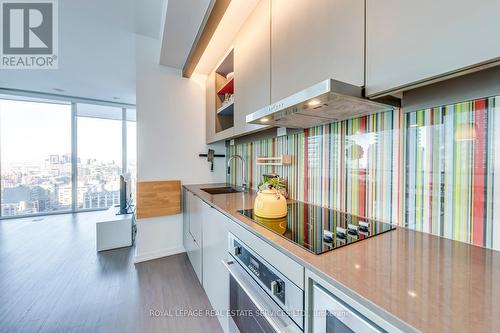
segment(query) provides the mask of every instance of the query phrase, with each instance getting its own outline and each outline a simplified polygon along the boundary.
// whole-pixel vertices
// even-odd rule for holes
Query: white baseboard
[[[164,249],[156,251],[149,252],[139,255],[135,254],[134,263],[138,263],[151,260],[185,252],[185,250],[183,246],[178,246],[180,247],[176,247]],[[136,250],[137,252],[137,247]]]

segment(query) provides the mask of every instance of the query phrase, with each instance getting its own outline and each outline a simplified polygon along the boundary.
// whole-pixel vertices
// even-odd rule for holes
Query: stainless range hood
[[[395,98],[383,101],[378,100],[376,101],[364,98],[363,93],[363,88],[331,79],[328,79],[303,90],[246,116],[246,123],[267,125],[294,128],[308,128],[336,121],[359,117],[370,114],[392,110],[400,106],[400,100]]]

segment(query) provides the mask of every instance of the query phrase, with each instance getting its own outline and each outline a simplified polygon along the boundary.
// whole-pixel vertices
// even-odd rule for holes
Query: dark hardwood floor
[[[190,310],[209,310],[211,306],[185,254],[177,255],[133,265],[134,248],[125,248],[96,253],[95,248],[95,217],[97,212],[11,220],[0,220],[0,332],[222,332],[216,317],[183,315]]]

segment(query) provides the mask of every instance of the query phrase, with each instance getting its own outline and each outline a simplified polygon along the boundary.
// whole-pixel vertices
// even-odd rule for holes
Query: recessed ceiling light
[[[413,298],[417,297],[417,293],[414,291],[413,290],[409,290],[408,293],[409,296]]]
[[[265,123],[269,122],[269,118],[265,117],[260,120],[261,123]]]
[[[54,91],[61,92],[65,92],[65,90],[63,89],[57,88],[53,88]]]
[[[320,104],[320,101],[318,100],[312,100],[307,103],[309,107],[310,106],[316,106]]]

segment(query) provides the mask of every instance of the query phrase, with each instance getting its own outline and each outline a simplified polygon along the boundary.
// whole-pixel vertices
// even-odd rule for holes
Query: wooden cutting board
[[[181,184],[180,180],[167,180],[163,181],[141,181],[137,183],[137,207],[136,214],[138,219],[179,214],[181,211]]]

